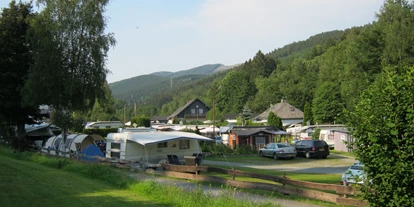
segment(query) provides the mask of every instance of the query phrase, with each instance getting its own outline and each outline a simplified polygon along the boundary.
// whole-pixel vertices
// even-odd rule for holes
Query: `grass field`
[[[12,206],[14,207],[39,206],[134,206],[152,207],[153,206],[183,207],[236,206],[275,206],[267,202],[259,204],[241,200],[233,197],[229,194],[224,195],[212,198],[210,194],[204,194],[201,189],[197,189],[191,192],[185,191],[181,188],[171,185],[164,185],[151,181],[137,181],[128,176],[129,171],[122,171],[109,166],[87,163],[80,163],[60,158],[52,158],[31,153],[14,153],[0,146],[0,206],[5,207]]]

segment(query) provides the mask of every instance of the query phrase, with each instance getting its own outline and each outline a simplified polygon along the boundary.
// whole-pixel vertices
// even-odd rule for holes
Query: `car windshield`
[[[361,165],[354,165],[349,168],[352,170],[363,170],[363,166]]]
[[[290,145],[286,144],[277,144],[278,148],[282,148],[291,147]]]

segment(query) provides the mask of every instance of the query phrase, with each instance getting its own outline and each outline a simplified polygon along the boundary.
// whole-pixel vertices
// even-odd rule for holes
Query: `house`
[[[300,110],[289,104],[286,99],[283,98],[280,103],[273,105],[272,103],[270,106],[266,111],[253,118],[253,121],[258,122],[267,123],[267,119],[270,112],[274,113],[281,118],[283,126],[286,126],[292,123],[302,122],[303,121],[304,113]]]
[[[174,119],[192,121],[197,121],[195,120],[204,121],[206,120],[206,114],[209,112],[210,108],[205,103],[198,99],[195,99],[188,102],[182,107],[178,109],[172,114],[167,118],[169,123],[172,123]]]
[[[132,132],[127,130],[123,131],[122,130],[118,133],[111,133],[107,135],[106,156],[108,158],[114,158],[122,160],[133,161],[140,162],[146,166],[157,167],[163,160],[167,160],[167,155],[177,155],[178,159],[182,159],[186,156],[191,156],[196,153],[197,154],[202,153],[202,151],[198,141],[214,141],[211,139],[194,133],[182,132],[167,132],[155,131],[145,132],[147,131],[139,132]]]
[[[232,148],[234,148],[237,146],[249,145],[259,149],[269,143],[279,142],[283,141],[280,135],[290,135],[290,133],[284,132],[279,130],[272,126],[234,126],[232,130],[230,130],[228,141],[228,145]]]

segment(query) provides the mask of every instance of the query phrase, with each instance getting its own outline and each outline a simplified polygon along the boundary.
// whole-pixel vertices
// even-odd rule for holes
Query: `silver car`
[[[266,147],[260,149],[259,151],[259,155],[263,157],[265,156],[268,157],[272,157],[276,160],[280,158],[288,158],[293,159],[296,155],[297,153],[295,148],[286,143],[269,143],[271,144],[267,144]]]

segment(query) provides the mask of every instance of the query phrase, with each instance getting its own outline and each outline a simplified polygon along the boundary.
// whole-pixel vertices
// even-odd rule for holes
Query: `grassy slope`
[[[35,163],[17,160],[4,156],[0,155],[0,206],[94,206],[167,206],[143,196],[132,193],[130,191],[117,188],[104,184],[97,180],[88,179],[78,175],[40,165]]]

